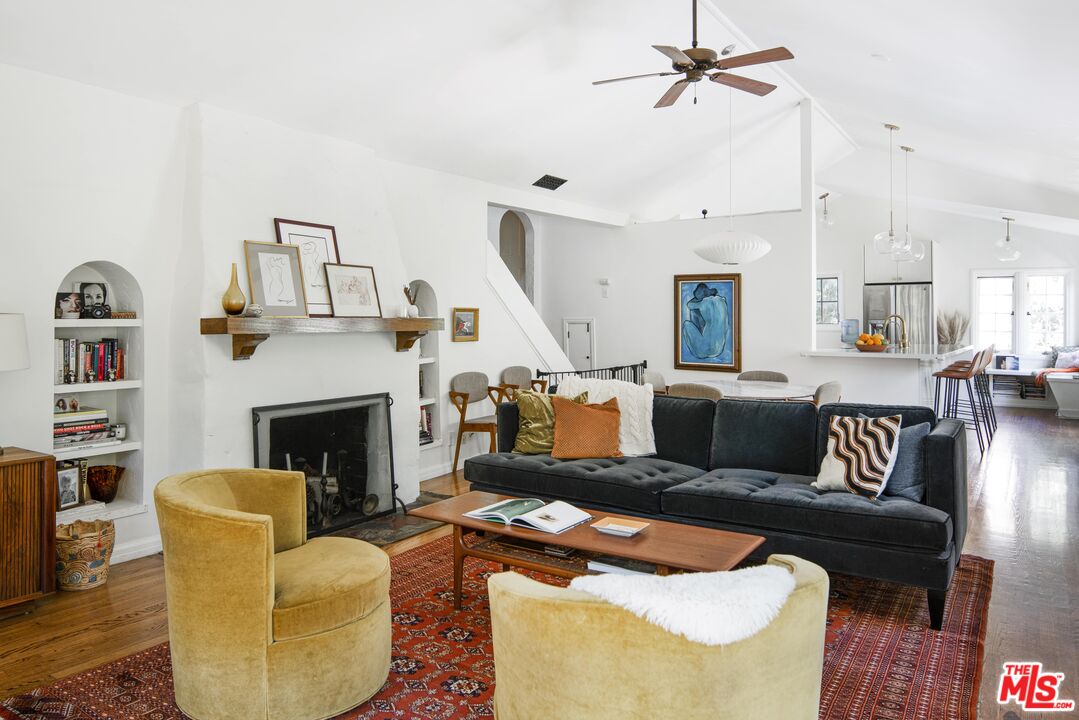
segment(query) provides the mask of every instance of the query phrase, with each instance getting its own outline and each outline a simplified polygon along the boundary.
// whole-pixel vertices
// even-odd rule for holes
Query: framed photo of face
[[[78,466],[67,468],[59,469],[56,474],[58,487],[57,488],[58,508],[61,510],[79,505],[80,503],[80,471]]]
[[[381,309],[373,267],[369,266],[332,263],[325,263],[325,273],[328,283],[332,310],[334,317],[382,317]]]
[[[244,241],[244,251],[252,303],[262,305],[264,317],[290,317],[297,318],[308,317],[303,273],[300,258],[300,249],[297,245],[250,241]]]
[[[736,274],[674,275],[674,345],[675,365],[676,369],[710,370],[726,372],[741,372],[741,274]]]
[[[327,263],[340,263],[340,259],[334,226],[314,223],[275,218],[274,223],[278,243],[295,245],[299,248],[308,313],[313,317],[332,317],[333,311],[326,273],[323,266]]]
[[[54,310],[54,317],[57,319],[77,319],[81,317],[82,303],[82,296],[77,290],[69,293],[56,293],[56,302]]]
[[[452,315],[453,324],[451,340],[454,342],[473,342],[478,341],[478,330],[479,308],[453,308]]]

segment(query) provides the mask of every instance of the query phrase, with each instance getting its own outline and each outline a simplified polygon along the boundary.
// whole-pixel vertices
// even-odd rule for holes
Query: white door
[[[594,369],[593,321],[589,319],[565,319],[563,323],[564,331],[564,348],[574,370]]]

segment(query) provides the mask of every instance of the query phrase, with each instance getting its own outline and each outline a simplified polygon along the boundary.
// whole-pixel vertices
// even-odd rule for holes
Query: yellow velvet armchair
[[[789,569],[797,584],[775,620],[751,637],[724,646],[708,646],[687,640],[590,594],[543,584],[511,571],[488,578],[496,672],[494,705],[497,720],[655,720],[816,720],[818,712],[828,591],[828,575],[818,566],[793,556],[773,555],[767,562]]]
[[[167,604],[176,703],[186,715],[197,720],[322,720],[359,705],[379,690],[388,676],[391,636],[388,557],[382,550],[356,539],[333,537],[306,539],[306,487],[302,473],[270,470],[223,469],[198,471],[169,477],[158,484],[154,492],[164,551]]]

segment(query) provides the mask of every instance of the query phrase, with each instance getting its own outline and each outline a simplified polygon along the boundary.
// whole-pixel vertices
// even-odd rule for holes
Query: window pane
[[[838,303],[834,302],[827,302],[822,303],[823,313],[823,323],[838,324],[839,320]]]
[[[837,278],[825,278],[823,281],[823,299],[830,301],[838,301],[838,282]]]
[[[822,307],[819,301],[816,305],[816,321],[818,324],[822,323]]]

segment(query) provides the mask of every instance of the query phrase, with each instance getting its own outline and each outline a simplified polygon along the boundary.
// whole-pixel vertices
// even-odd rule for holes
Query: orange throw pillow
[[[567,398],[553,396],[551,400],[556,420],[554,427],[554,442],[551,454],[554,458],[569,459],[622,457],[619,442],[620,414],[617,399],[613,398],[602,404],[578,404]]]

